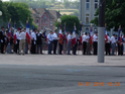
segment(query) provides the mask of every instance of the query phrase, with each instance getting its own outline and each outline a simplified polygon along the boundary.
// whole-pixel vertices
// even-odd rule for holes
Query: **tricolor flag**
[[[16,28],[16,22],[14,22],[14,26],[13,26],[15,30]]]
[[[26,35],[27,41],[29,44],[31,39],[30,32],[30,26],[28,20],[26,23]]]
[[[105,29],[104,32],[106,36],[108,33],[106,27],[107,29],[107,24],[105,22]]]
[[[29,33],[30,31],[30,25],[28,21],[26,23],[26,32]]]
[[[90,36],[93,36],[93,28],[94,27],[90,26]]]
[[[77,30],[76,25],[74,22],[74,31],[76,31]]]
[[[118,32],[118,39],[119,39],[122,33],[121,25],[120,27],[119,25]]]
[[[8,30],[11,26],[11,18],[8,23]]]
[[[64,32],[66,32],[66,23],[64,23]]]

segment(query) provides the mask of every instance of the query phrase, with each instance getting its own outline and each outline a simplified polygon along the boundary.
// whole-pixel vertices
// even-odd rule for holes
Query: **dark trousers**
[[[31,48],[31,54],[36,54],[36,43],[35,42],[37,41],[33,40],[32,39]]]
[[[77,48],[77,44],[73,45],[72,51],[73,49],[73,55],[76,55]]]
[[[98,47],[97,42],[93,42],[93,54],[96,55],[97,55],[97,45]]]
[[[14,51],[15,53],[19,53],[19,41],[18,39],[14,45]]]
[[[53,53],[56,54],[57,44],[58,41],[57,40],[53,40]]]
[[[26,40],[25,49],[25,54],[28,54],[29,47],[27,46],[29,46],[27,41]]]
[[[71,41],[68,41],[67,46],[67,54],[70,55],[71,45]]]
[[[63,46],[64,45],[59,43],[59,54],[62,54]]]
[[[110,43],[106,43],[105,46],[106,55],[110,55],[111,44]]]
[[[0,53],[4,54],[4,43],[1,43],[0,46]]]
[[[37,50],[36,49],[37,53],[38,55],[39,53],[42,54],[42,44],[37,44],[36,48]]]
[[[53,54],[51,53],[52,51],[52,43],[51,41],[48,45],[48,54]]]
[[[83,42],[83,55],[87,54],[86,53],[87,46],[87,42]]]
[[[123,55],[124,49],[123,44],[119,45],[121,44],[118,44],[118,55]]]

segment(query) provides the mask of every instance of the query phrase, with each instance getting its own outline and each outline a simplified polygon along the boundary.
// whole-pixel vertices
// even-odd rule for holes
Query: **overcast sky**
[[[4,1],[10,1],[8,0],[1,0]],[[72,1],[77,1],[75,0],[69,0]],[[62,0],[57,0],[60,1]]]

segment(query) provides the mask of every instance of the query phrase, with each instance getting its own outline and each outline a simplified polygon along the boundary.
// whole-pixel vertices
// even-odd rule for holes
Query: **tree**
[[[0,10],[2,11],[2,15],[1,19],[4,21],[8,21],[7,20],[10,16],[7,10],[7,7],[2,3],[4,2],[0,1]]]
[[[19,26],[21,22],[23,24],[25,25],[27,20],[29,20],[30,23],[32,23],[32,19],[31,12],[29,9],[29,6],[27,4],[23,3],[19,3],[7,2],[2,3],[4,4],[4,7],[5,5],[7,9],[7,13],[9,13],[9,18],[6,19],[8,22],[11,18],[11,22],[14,23],[12,24],[17,23]]]
[[[124,11],[125,7],[125,0],[106,0],[106,4],[105,17],[106,22],[108,30],[109,29],[113,27],[115,27],[115,30],[117,30],[119,26],[120,25],[121,25],[123,30],[125,30],[125,21],[124,17],[125,13]],[[97,26],[98,24],[98,18],[95,18],[92,22],[96,24]],[[97,16],[98,14],[98,10],[96,14]]]
[[[61,26],[64,31],[64,28],[66,28],[66,31],[71,32],[73,32],[74,31],[74,27],[75,25],[77,30],[76,31],[78,33],[80,32],[78,32],[80,28],[80,23],[78,17],[70,15],[65,15],[61,16],[61,24],[57,23],[59,22],[56,22],[56,26],[59,27],[60,24]]]

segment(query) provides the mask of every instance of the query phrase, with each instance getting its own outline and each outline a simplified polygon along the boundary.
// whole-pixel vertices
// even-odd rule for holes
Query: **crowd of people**
[[[61,28],[58,32],[52,31],[47,32],[49,31],[40,32],[39,30],[35,29],[27,31],[27,29],[26,28],[22,28],[14,29],[13,28],[7,29],[3,27],[1,27],[0,34],[0,53],[3,54],[7,53],[8,54],[30,54],[44,54],[43,51],[43,50],[47,50],[48,52],[48,54],[58,54],[63,55],[61,54],[66,54],[70,55],[71,54],[76,55],[77,53],[77,51],[82,51],[82,54],[85,55],[97,55],[98,41],[98,33],[96,32],[93,33],[95,34],[88,33],[86,32],[80,36],[75,31],[71,33],[72,32],[62,32]],[[125,42],[125,36],[121,35],[119,36],[115,34],[113,34],[110,38],[109,34],[106,34],[104,40],[105,38],[105,55],[123,55],[124,53],[124,47],[123,43]]]

